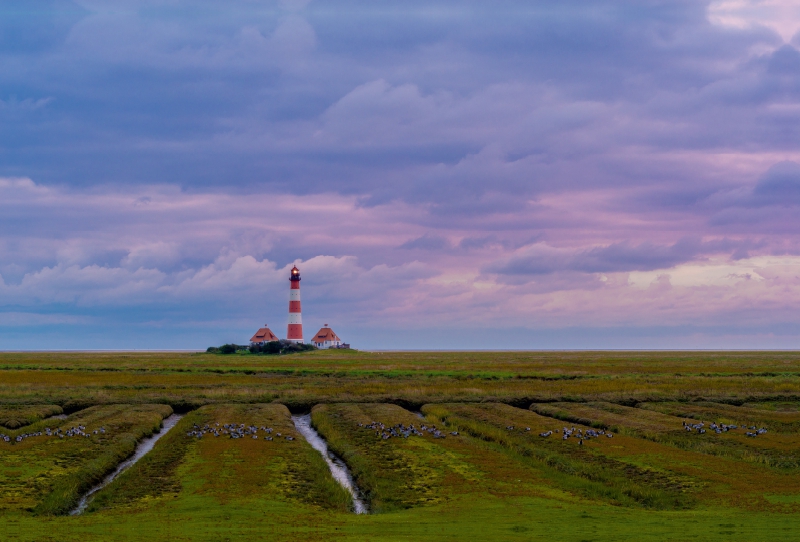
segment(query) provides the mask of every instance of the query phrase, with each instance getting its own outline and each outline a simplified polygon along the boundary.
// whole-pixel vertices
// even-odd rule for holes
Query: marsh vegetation
[[[796,526],[800,489],[800,356],[786,353],[379,353],[314,351],[287,356],[183,354],[0,354],[0,433],[9,439],[0,443],[0,524],[18,529],[20,539],[42,539],[43,530],[59,529],[61,539],[149,538],[167,536],[215,540],[234,536],[306,539],[423,539],[445,533],[457,537],[522,540],[563,535],[553,524],[570,525],[575,539],[664,539],[679,531],[684,538],[722,539],[779,536]],[[298,432],[291,413],[310,413],[312,425],[334,453],[345,462],[370,508],[367,516],[354,515],[351,496],[333,477],[324,459]],[[186,416],[143,457],[94,495],[83,515],[66,515],[85,492],[115,468],[174,411]],[[745,434],[753,427],[766,429],[755,437]]]

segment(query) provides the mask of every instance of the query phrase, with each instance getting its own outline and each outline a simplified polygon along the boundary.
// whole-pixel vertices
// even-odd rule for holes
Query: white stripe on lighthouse
[[[289,313],[288,325],[289,324],[302,324],[302,318],[301,313]]]
[[[291,289],[290,292],[290,301],[300,301],[300,290],[298,289]]]

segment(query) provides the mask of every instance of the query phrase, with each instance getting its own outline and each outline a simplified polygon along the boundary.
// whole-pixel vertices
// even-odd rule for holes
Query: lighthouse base
[[[289,323],[287,333],[287,340],[292,342],[303,343],[303,335],[302,324],[298,322],[293,323]],[[290,313],[290,317],[294,315],[296,320],[299,320],[299,314]]]

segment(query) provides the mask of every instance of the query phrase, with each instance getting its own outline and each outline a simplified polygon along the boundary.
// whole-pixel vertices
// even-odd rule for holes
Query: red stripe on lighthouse
[[[289,322],[288,320],[287,340],[297,342],[303,342],[301,307],[300,294],[300,273],[296,266],[291,270],[290,279]]]

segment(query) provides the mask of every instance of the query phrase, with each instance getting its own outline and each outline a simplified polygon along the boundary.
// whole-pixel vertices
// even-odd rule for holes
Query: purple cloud
[[[792,161],[784,161],[772,166],[764,176],[756,185],[753,191],[753,203],[760,205],[795,205],[800,204],[800,165]]]
[[[399,248],[408,249],[435,250],[442,250],[450,246],[448,240],[440,236],[426,234],[422,236],[404,243]]]
[[[507,275],[539,275],[565,271],[574,271],[588,273],[599,273],[641,271],[649,271],[657,269],[667,269],[683,263],[706,259],[706,255],[724,253],[745,256],[744,250],[752,244],[748,241],[736,242],[724,239],[706,242],[696,239],[685,238],[671,245],[658,245],[651,243],[643,243],[636,245],[626,242],[575,250],[555,248],[542,243],[529,246],[519,250],[510,258],[498,266],[489,266],[485,270]]]

